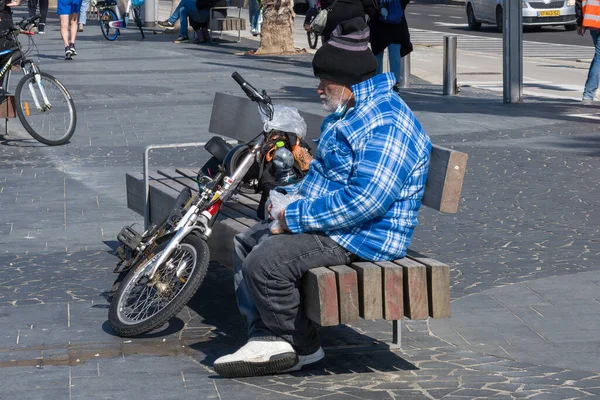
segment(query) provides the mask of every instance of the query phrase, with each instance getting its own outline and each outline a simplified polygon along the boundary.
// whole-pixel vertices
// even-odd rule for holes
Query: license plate
[[[555,17],[560,16],[560,10],[550,10],[548,11],[541,11],[538,13],[540,17]]]

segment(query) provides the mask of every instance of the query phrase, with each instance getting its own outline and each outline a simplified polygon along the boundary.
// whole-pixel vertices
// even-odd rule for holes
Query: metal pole
[[[456,76],[457,70],[457,36],[444,35],[444,48],[443,71],[443,95],[457,95],[457,80]]]
[[[402,321],[400,320],[393,320],[392,322],[393,326],[393,330],[392,334],[393,334],[392,342],[392,346],[396,347],[397,348],[401,348],[401,333]]]
[[[523,90],[522,28],[522,1],[504,1],[505,6],[503,18],[503,91],[505,103],[518,103],[522,102]]]
[[[399,87],[402,88],[406,88],[410,87],[410,71],[411,67],[410,62],[410,54],[409,54],[402,58],[401,62]]]
[[[148,27],[154,27],[158,19],[158,0],[145,0],[143,7],[143,17],[144,25]]]

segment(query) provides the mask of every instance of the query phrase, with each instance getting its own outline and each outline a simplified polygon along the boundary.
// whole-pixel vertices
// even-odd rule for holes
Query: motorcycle
[[[180,311],[198,290],[206,274],[210,260],[209,249],[207,242],[212,232],[212,227],[223,204],[239,192],[244,184],[248,182],[247,173],[260,165],[264,156],[263,146],[269,138],[264,130],[257,137],[248,143],[233,147],[219,137],[212,137],[204,147],[212,156],[197,175],[198,192],[193,193],[188,189],[181,192],[171,212],[162,223],[152,226],[141,235],[131,226],[124,227],[117,237],[121,244],[116,253],[121,260],[113,272],[120,274],[113,285],[108,316],[110,326],[115,334],[122,337],[132,337],[150,332],[162,326]],[[269,121],[273,120],[274,108],[271,100],[264,89],[261,94],[235,71],[232,76],[249,98],[258,104],[260,112]]]

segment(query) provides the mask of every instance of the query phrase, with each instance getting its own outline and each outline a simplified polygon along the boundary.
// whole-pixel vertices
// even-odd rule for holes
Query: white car
[[[522,18],[524,26],[550,26],[563,25],[566,30],[576,30],[575,0],[522,0]],[[495,24],[498,32],[502,32],[503,10],[503,0],[466,0],[466,10],[468,23],[470,30],[479,30],[482,23],[486,23]]]

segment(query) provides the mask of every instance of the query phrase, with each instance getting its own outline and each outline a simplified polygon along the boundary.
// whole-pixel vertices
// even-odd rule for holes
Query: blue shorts
[[[57,11],[57,15],[62,15],[79,14],[82,4],[82,0],[58,0]]]

